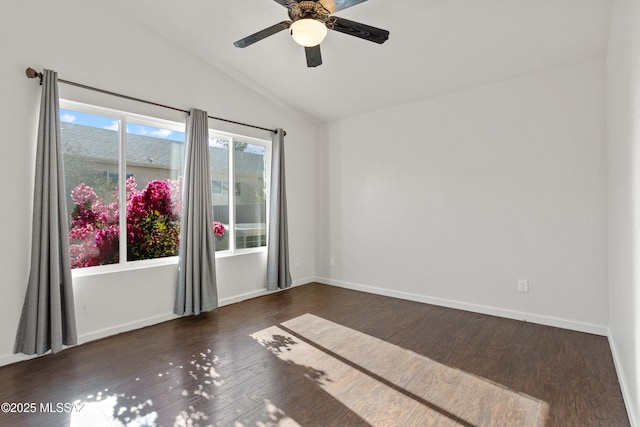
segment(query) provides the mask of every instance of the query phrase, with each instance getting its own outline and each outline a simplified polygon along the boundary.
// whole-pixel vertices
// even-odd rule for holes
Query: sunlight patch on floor
[[[207,412],[207,405],[201,402],[216,400],[216,390],[226,385],[225,381],[217,370],[219,359],[209,348],[202,352],[194,354],[187,361],[179,363],[169,362],[164,368],[141,377],[132,378],[116,391],[105,388],[85,396],[85,398],[75,401],[79,409],[71,414],[70,427],[154,427],[166,425],[176,427],[214,427],[215,414]],[[298,423],[270,401],[265,399],[263,408],[264,412],[251,421],[246,427],[301,427]],[[132,390],[156,390],[158,381],[166,387],[166,393],[174,393],[177,402],[184,401],[185,407],[176,414],[167,411],[167,408],[155,408],[153,400],[132,392]],[[245,427],[242,423],[236,422],[233,427]]]
[[[150,400],[138,403],[135,403],[130,406],[124,404],[123,399],[125,394],[105,394],[100,392],[95,395],[88,396],[88,399],[96,399],[93,401],[88,401],[82,402],[82,410],[73,413],[70,422],[70,427],[84,427],[88,426],[107,427],[142,427],[155,426],[157,415],[156,411],[144,412],[145,409],[153,404]]]
[[[88,395],[83,399],[76,402],[83,405],[81,410],[72,413],[70,427],[83,427],[87,426],[108,427],[156,427],[158,415],[154,409],[152,400],[129,392],[126,385],[122,391],[116,392],[106,389]],[[165,382],[169,393],[180,390],[180,398],[188,399],[196,395],[198,399],[211,400],[214,389],[223,385],[224,381],[216,370],[216,365],[219,359],[209,348],[204,351],[193,355],[189,363],[181,363],[175,364],[171,362],[163,369],[156,373],[143,378],[132,378],[131,383],[151,384],[160,381]],[[173,423],[174,427],[211,427],[208,415],[198,410],[193,405],[189,405],[177,414]],[[185,382],[183,376],[188,376],[189,380]],[[184,387],[188,383],[189,389]]]
[[[549,404],[537,399],[510,390],[500,385],[479,377],[444,365],[411,351],[310,314],[305,314],[276,326],[270,327],[250,335],[280,359],[303,367],[306,376],[317,383],[322,389],[370,424],[374,426],[411,425],[456,426],[496,425],[545,426]]]

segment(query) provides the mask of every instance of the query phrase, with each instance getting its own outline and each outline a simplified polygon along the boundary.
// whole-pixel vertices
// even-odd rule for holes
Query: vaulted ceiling
[[[322,45],[323,66],[307,68],[303,48],[293,41],[286,30],[243,49],[235,48],[232,42],[288,18],[287,10],[274,0],[108,0],[113,6],[246,85],[314,121],[331,121],[550,69],[579,63],[606,55],[611,2],[607,0],[369,0],[339,12],[334,15],[389,30],[389,41],[380,45],[331,30]]]

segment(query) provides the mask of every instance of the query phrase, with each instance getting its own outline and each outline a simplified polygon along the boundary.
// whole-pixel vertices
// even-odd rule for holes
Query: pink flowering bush
[[[226,233],[226,229],[225,225],[217,221],[213,221],[213,226],[214,234],[219,237],[223,237]]]
[[[119,219],[117,198],[115,202],[107,203],[99,199],[91,187],[81,183],[71,192],[71,197],[74,202],[75,206],[71,216],[71,226],[69,231],[71,267],[75,268],[106,264],[117,262],[119,257],[118,248],[119,231],[118,226]]]
[[[177,255],[179,242],[179,217],[171,196],[171,189],[168,181],[158,180],[150,181],[142,191],[137,191],[133,178],[129,178],[126,182],[133,184],[128,192],[126,212],[127,212],[127,259],[131,261],[136,260],[149,259]]]
[[[178,254],[180,230],[179,222],[182,209],[180,193],[181,179],[173,180],[155,180],[149,182],[142,191],[138,190],[134,177],[129,177],[126,182],[127,259],[131,261],[171,256]],[[70,194],[75,205],[71,218],[71,226],[69,230],[71,267],[77,268],[116,263],[119,262],[119,235],[118,192],[116,188],[113,202],[106,202],[98,197],[91,187],[81,182]],[[213,225],[214,233],[221,238],[226,234],[226,226],[216,221]]]

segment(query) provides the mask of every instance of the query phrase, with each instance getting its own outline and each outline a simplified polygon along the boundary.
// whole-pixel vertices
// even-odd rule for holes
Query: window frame
[[[185,122],[178,122],[100,106],[60,98],[60,108],[90,114],[106,116],[118,121],[118,177],[127,176],[126,142],[127,124],[150,126],[185,133]],[[118,263],[72,269],[72,277],[79,277],[150,268],[167,265],[177,265],[179,256],[174,256],[151,259],[128,261],[126,257],[127,250],[126,233],[121,232],[119,246],[120,255]],[[270,187],[271,152],[271,140],[262,139],[208,128],[210,138],[221,137],[229,140],[229,147],[234,147],[234,140],[265,147],[265,177],[266,209],[266,229],[268,234]],[[235,239],[235,191],[229,191],[229,249],[215,252],[216,259],[267,251],[267,246],[237,249]],[[229,188],[235,188],[234,159],[234,149],[229,149],[229,171],[228,175]],[[122,214],[126,208],[126,204],[119,203],[119,224],[120,230],[126,230],[126,215]],[[119,200],[126,200],[126,185],[119,185]]]
[[[246,136],[217,130],[209,128],[209,139],[220,138],[228,139],[228,164],[229,164],[227,193],[229,197],[229,228],[228,232],[229,246],[229,250],[216,251],[216,257],[225,257],[248,254],[259,252],[266,252],[268,245],[256,247],[236,249],[236,225],[235,204],[237,195],[235,190],[236,186],[235,171],[235,149],[232,149],[236,141],[265,148],[265,176],[264,178],[266,203],[265,201],[266,217],[265,227],[266,231],[266,241],[268,242],[269,207],[271,183],[271,168],[272,142],[269,140]],[[233,187],[234,191],[230,191]]]

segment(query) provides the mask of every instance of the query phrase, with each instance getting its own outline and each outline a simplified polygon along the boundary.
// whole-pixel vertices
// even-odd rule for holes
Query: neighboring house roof
[[[89,158],[107,163],[117,163],[118,155],[118,131],[64,122],[61,122],[63,148],[65,153]],[[176,165],[183,165],[184,143],[166,139],[127,133],[127,162],[140,166],[152,166],[156,168],[170,168]],[[257,171],[264,171],[264,159],[261,155],[249,152],[235,151],[235,165],[237,173],[255,175]],[[210,147],[210,164],[213,169],[228,169],[227,149]]]

